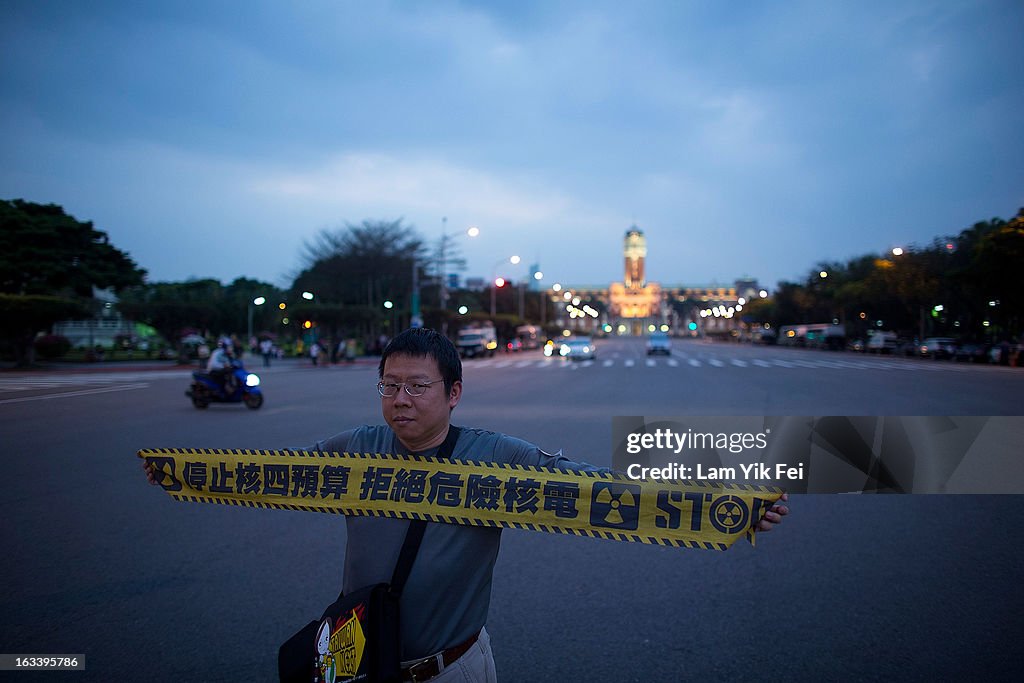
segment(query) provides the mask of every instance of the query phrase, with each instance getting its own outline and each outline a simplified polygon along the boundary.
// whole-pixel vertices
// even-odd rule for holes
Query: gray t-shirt
[[[489,604],[493,569],[499,548],[501,529],[428,522],[423,540],[401,599],[402,661],[424,657],[465,641],[485,625]],[[390,581],[408,527],[409,521],[374,517],[346,517],[347,531],[343,589],[348,593],[368,585]],[[550,454],[525,441],[502,434],[478,429],[462,428],[452,460],[474,460],[585,471],[608,471],[590,465],[570,461],[559,453]],[[439,447],[416,453],[409,452],[387,425],[359,427],[318,442],[312,450],[435,456]]]

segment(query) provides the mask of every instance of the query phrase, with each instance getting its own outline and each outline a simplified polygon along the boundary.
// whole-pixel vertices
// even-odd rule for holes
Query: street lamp
[[[248,333],[247,337],[247,341],[252,339],[253,335],[253,322],[254,306],[262,306],[266,301],[265,297],[260,296],[253,299],[247,306],[248,318],[247,316],[248,322],[247,329]]]
[[[507,259],[502,259],[496,262],[492,268],[491,283],[491,313],[492,319],[496,314],[496,289],[506,284],[505,278],[497,278],[497,267],[506,263],[510,263],[514,265],[519,263],[520,259],[516,254]],[[500,279],[500,285],[498,282]]]
[[[442,230],[440,246],[439,272],[440,278],[439,296],[440,300],[440,306],[442,313],[442,334],[447,334],[447,321],[444,313],[447,308],[447,301],[448,297],[447,286],[446,257],[448,236],[445,231],[447,221],[447,217],[442,217]],[[462,235],[472,238],[479,236],[480,232],[479,228],[475,226],[471,226],[463,233],[458,233],[452,236],[452,239]]]
[[[442,229],[438,262],[440,280],[439,293],[441,311],[445,311],[447,302],[446,269],[446,256],[448,236],[446,232],[447,217],[442,217]],[[412,266],[412,294],[410,300],[410,327],[415,328],[422,327],[423,322],[420,307],[419,276],[418,272],[419,264],[415,257]],[[480,228],[471,225],[463,234],[471,238],[477,237],[480,233]],[[442,333],[447,333],[447,321],[442,318]],[[452,239],[460,235],[453,235]]]

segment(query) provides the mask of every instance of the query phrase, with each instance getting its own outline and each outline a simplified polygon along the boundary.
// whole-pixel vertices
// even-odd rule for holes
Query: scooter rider
[[[223,341],[219,341],[217,349],[212,353],[207,364],[207,372],[210,376],[218,385],[225,394],[232,394],[234,389],[233,382],[234,378],[233,367],[233,355],[231,345],[227,344]]]

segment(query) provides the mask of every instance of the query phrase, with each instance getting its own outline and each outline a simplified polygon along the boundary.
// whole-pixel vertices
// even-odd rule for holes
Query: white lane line
[[[767,368],[772,367],[772,364],[762,360],[757,359],[752,361],[752,363],[760,367]]]
[[[625,367],[633,367],[635,363],[636,362],[632,359],[626,359],[624,363]]]
[[[718,368],[724,367],[724,363],[721,361],[717,359],[710,359],[708,362],[715,367],[720,367]]]
[[[737,359],[732,359],[731,364],[738,367],[747,367],[747,362]]]
[[[647,367],[656,367],[657,364],[655,360],[651,359],[647,359],[646,358],[645,363]]]
[[[700,367],[701,365],[700,361],[692,358],[688,360],[688,362],[692,367]]]
[[[139,384],[118,385],[107,387],[60,393],[18,398],[4,399],[0,400],[0,404],[4,404],[22,402],[53,399],[121,391],[144,388],[149,385],[145,383],[137,383]]]
[[[614,361],[610,360],[611,359],[607,359],[602,362],[602,366],[605,367],[610,367],[613,365]]]
[[[673,358],[669,358],[667,362],[670,367],[676,367],[679,365],[678,361]]]

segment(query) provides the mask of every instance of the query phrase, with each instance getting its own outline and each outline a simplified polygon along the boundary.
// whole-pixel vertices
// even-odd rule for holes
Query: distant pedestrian
[[[259,344],[260,352],[263,358],[263,367],[271,367],[271,360],[274,350],[274,344],[268,339],[264,339]]]
[[[317,366],[319,357],[321,350],[320,346],[317,342],[313,342],[309,348],[309,354],[312,361],[313,366]]]

